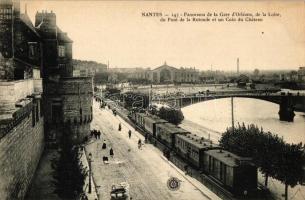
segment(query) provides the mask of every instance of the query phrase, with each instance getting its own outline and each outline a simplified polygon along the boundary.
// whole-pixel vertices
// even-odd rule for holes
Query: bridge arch
[[[249,98],[262,100],[274,103],[279,105],[279,110],[278,115],[279,113],[280,120],[292,122],[295,115],[294,112],[294,104],[292,96],[288,95],[288,96],[276,94],[268,94],[264,95],[258,94],[244,94],[228,95],[220,94],[218,95],[200,95],[181,97],[171,97],[159,99],[156,100],[158,101],[167,104],[170,106],[177,108],[182,108],[196,103],[213,100],[218,99],[235,97],[244,98]]]

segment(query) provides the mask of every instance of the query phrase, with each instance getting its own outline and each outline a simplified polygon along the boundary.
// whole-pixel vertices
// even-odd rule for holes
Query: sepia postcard
[[[189,200],[305,200],[305,0],[208,0],[174,0],[170,1],[148,0],[0,0],[0,200]]]

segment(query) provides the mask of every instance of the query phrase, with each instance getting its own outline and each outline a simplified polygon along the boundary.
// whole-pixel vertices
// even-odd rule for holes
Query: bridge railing
[[[221,92],[217,93],[213,92],[213,93],[204,94],[200,94],[196,93],[197,94],[181,95],[172,95],[160,96],[162,95],[157,96],[153,96],[152,98],[153,102],[155,100],[171,100],[185,98],[189,98],[208,97],[239,97],[250,96],[248,97],[263,96],[295,96],[305,96],[304,92],[300,94],[300,93],[295,94],[291,93],[282,93],[284,92],[278,93],[265,92],[249,93],[229,93]]]

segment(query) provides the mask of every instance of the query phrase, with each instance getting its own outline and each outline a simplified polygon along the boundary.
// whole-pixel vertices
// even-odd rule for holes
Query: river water
[[[263,127],[263,130],[272,132],[273,134],[277,134],[289,143],[297,143],[301,142],[305,143],[305,113],[295,112],[294,122],[286,122],[280,121],[278,113],[279,109],[279,105],[266,101],[248,98],[234,98],[234,113],[235,125],[245,123],[246,125],[252,123],[260,127]],[[227,98],[223,99],[220,99],[203,102],[188,106],[182,109],[185,118],[180,126],[194,133],[205,137],[209,137],[216,142],[220,138],[222,133],[232,124],[231,115],[231,98]]]

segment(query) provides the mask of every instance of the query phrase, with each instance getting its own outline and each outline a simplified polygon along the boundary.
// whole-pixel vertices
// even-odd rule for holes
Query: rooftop
[[[38,37],[40,37],[39,33],[37,32],[35,28],[28,15],[26,14],[20,14],[20,18],[23,23]]]
[[[195,134],[189,134],[185,135],[177,135],[177,137],[184,139],[184,140],[200,149],[220,148],[220,146],[214,143],[210,140],[207,139],[203,137],[200,137]]]
[[[57,36],[59,41],[70,43],[71,43],[73,42],[74,41],[69,38],[67,33],[62,31],[57,25],[57,31],[58,35]]]
[[[190,132],[177,126],[173,124],[169,123],[164,123],[162,124],[157,124],[157,126],[161,128],[166,130],[169,133],[188,133]]]
[[[223,150],[210,150],[206,152],[206,154],[211,156],[222,162],[227,165],[233,167],[237,166],[242,163],[247,162],[245,163],[249,163],[252,159],[248,157],[242,157],[227,151]]]
[[[146,117],[149,117],[145,119],[152,121],[153,121],[157,123],[166,123],[167,121],[158,117],[154,115],[148,114],[146,114]]]

